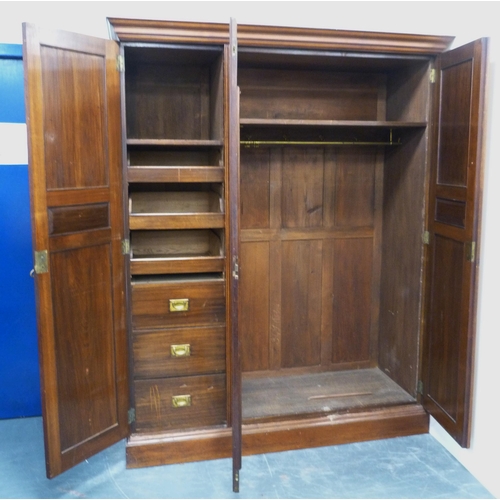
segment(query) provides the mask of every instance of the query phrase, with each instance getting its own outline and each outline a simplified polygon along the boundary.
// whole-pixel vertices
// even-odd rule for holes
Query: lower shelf
[[[351,443],[427,433],[429,428],[429,416],[420,405],[414,403],[351,413],[337,414],[277,422],[247,424],[243,426],[243,455],[249,455],[307,448]],[[126,462],[128,468],[134,468],[230,457],[232,448],[231,428],[212,428],[197,431],[142,435],[136,434],[129,438],[126,449]]]

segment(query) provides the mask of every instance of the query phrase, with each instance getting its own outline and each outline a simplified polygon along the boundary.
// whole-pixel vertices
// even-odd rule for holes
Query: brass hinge
[[[430,235],[429,231],[424,231],[423,235],[422,233],[422,238],[423,244],[428,245],[430,244]]]
[[[131,423],[135,422],[136,417],[136,413],[135,408],[130,408],[128,411],[128,424],[133,424]]]
[[[232,273],[233,277],[237,280],[239,279],[239,268],[238,261],[237,257],[234,257],[233,260],[233,269]]]
[[[129,255],[130,253],[130,240],[128,239],[123,239],[122,242],[122,254],[125,255]]]
[[[466,242],[465,244],[466,260],[471,263],[475,262],[476,244],[475,240],[471,242]]]
[[[435,83],[436,79],[436,71],[435,69],[431,69],[429,79],[430,77],[430,83]]]
[[[118,55],[116,59],[116,67],[117,71],[122,73],[125,69],[124,56],[122,55]]]
[[[417,393],[421,395],[425,394],[424,393],[424,386],[422,381],[420,380],[419,379],[417,386]]]
[[[34,254],[34,261],[35,259],[34,270],[35,274],[40,274],[47,273],[48,271],[48,252],[47,250],[44,250],[40,251],[35,251]]]

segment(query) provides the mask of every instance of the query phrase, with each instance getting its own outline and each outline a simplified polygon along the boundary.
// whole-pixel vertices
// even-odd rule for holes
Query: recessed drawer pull
[[[169,302],[169,308],[170,312],[184,312],[189,310],[189,299],[185,298],[186,299],[170,299]]]
[[[176,408],[185,407],[191,406],[191,395],[178,395],[176,396],[172,396],[172,406]]]
[[[171,356],[174,357],[188,357],[191,355],[190,350],[190,344],[182,344],[178,345],[171,345],[170,352],[171,350]]]

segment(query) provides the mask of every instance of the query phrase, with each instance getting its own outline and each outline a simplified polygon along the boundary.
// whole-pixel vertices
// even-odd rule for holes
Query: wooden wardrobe
[[[112,41],[24,26],[24,38],[31,198],[47,474],[51,478],[122,438],[127,438],[127,467],[139,467],[233,456],[233,490],[238,491],[242,455],[425,433],[432,414],[463,447],[469,442],[482,177],[481,172],[486,38],[450,51],[451,37],[237,25],[109,19]]]

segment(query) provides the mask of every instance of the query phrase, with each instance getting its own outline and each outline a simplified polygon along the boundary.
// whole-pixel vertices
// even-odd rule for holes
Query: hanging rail
[[[241,140],[240,144],[246,147],[273,146],[301,145],[310,146],[343,146],[347,145],[366,146],[395,146],[402,145],[400,137],[396,142],[393,138],[393,130],[390,128],[388,141],[359,141],[355,140],[349,141],[333,141],[319,140],[303,141],[285,140],[287,139],[279,140]]]

